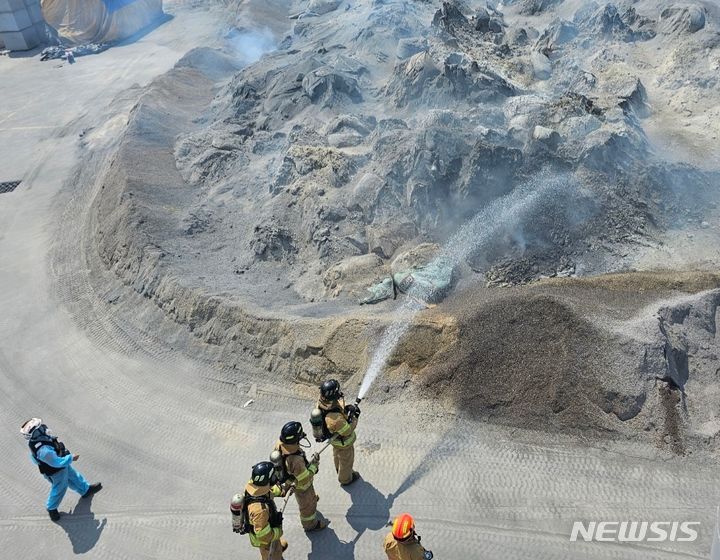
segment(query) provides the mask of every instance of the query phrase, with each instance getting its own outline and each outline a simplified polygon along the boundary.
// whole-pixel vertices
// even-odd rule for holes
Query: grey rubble
[[[696,10],[661,10],[648,2],[624,6],[564,3],[510,3],[503,12],[470,4],[366,1],[340,5],[321,14],[296,3],[288,13],[300,15],[273,52],[221,82],[207,70],[228,65],[222,54],[195,56],[205,63],[186,62],[153,84],[135,109],[95,207],[99,226],[95,238],[104,266],[222,355],[223,363],[240,365],[249,358],[278,378],[304,384],[332,374],[354,381],[366,365],[373,339],[392,318],[392,304],[369,310],[354,307],[368,286],[388,276],[394,259],[428,243],[441,243],[478,210],[530,181],[560,178],[568,185],[561,195],[552,196],[518,223],[510,223],[481,254],[473,254],[458,268],[458,297],[481,290],[480,300],[505,297],[498,287],[521,286],[551,277],[600,277],[608,273],[662,269],[700,270],[699,282],[668,282],[647,305],[659,312],[669,301],[718,286],[701,273],[718,262],[718,255],[671,245],[677,231],[690,232],[716,217],[717,164],[708,156],[719,122],[710,118],[717,107],[716,73],[707,70],[706,60],[718,60],[716,8],[701,3]],[[663,342],[674,340],[673,329],[646,316],[644,323],[654,334],[616,336],[600,309],[585,310],[555,293],[577,321],[597,323],[609,348],[632,348],[628,361],[602,362],[608,348],[598,344],[587,359],[609,369],[587,386],[593,392],[579,428],[648,438],[676,453],[713,439],[713,414],[705,409],[664,438],[667,409],[649,404],[665,382],[673,408],[682,390]],[[391,362],[396,375],[434,383],[434,362],[472,339],[458,314],[440,311],[422,315]],[[515,417],[514,407],[479,402],[480,414],[502,421]],[[581,364],[562,362],[560,374],[571,376]],[[685,103],[670,96],[681,81]],[[570,430],[570,423],[550,421],[546,427]],[[571,402],[580,397],[570,392],[558,398]],[[716,231],[704,229],[705,239],[716,239]],[[677,118],[689,125],[678,133]],[[541,409],[551,420],[558,411]],[[448,400],[453,390],[441,383]],[[601,375],[593,365],[586,375]],[[588,289],[589,299],[603,295]]]

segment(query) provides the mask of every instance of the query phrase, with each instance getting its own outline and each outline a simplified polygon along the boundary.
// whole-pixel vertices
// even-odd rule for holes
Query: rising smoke
[[[228,48],[239,63],[243,65],[249,65],[259,60],[263,55],[276,49],[277,45],[274,35],[268,28],[254,29],[240,28],[242,29],[235,28],[228,34],[227,38]]]

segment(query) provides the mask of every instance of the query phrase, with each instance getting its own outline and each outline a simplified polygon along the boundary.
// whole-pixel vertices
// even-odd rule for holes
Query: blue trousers
[[[69,487],[80,495],[84,495],[89,490],[89,484],[82,475],[71,465],[52,475],[45,475],[45,477],[52,485],[47,501],[46,506],[48,510],[57,510]]]

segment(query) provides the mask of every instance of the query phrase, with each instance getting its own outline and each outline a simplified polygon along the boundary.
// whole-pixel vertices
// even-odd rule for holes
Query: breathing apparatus
[[[318,456],[328,448],[339,436],[335,434],[329,437],[326,432],[325,415],[321,409],[316,408],[311,411],[310,421],[312,428],[313,436],[317,442],[326,442],[324,446],[317,452],[312,455]],[[349,422],[360,415],[359,405],[362,400],[359,396],[353,404],[345,406],[345,412]]]

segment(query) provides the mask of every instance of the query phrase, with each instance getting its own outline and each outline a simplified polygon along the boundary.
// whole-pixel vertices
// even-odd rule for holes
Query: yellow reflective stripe
[[[258,532],[255,533],[255,537],[259,539],[261,539],[267,535],[272,531],[272,527],[268,524],[263,529]]]
[[[312,476],[312,472],[306,469],[296,477],[296,490],[301,492],[306,490],[312,485],[313,481]]]
[[[311,515],[307,516],[301,516],[300,518],[302,522],[305,522],[314,520],[317,518],[317,514],[316,512]]]
[[[311,476],[311,472],[307,469],[304,469],[304,471],[300,473],[300,474],[296,476],[296,481],[299,482],[303,481],[310,476]]]
[[[338,429],[336,433],[341,436],[344,436],[352,430],[352,425],[346,422],[344,426],[342,428]]]
[[[264,546],[264,543],[260,542],[257,537],[257,536],[252,533],[249,533],[249,535],[251,546],[256,547],[260,547]]]
[[[344,448],[353,445],[356,440],[356,433],[354,433],[343,441],[337,439],[333,440],[332,443],[333,447],[338,448]]]

